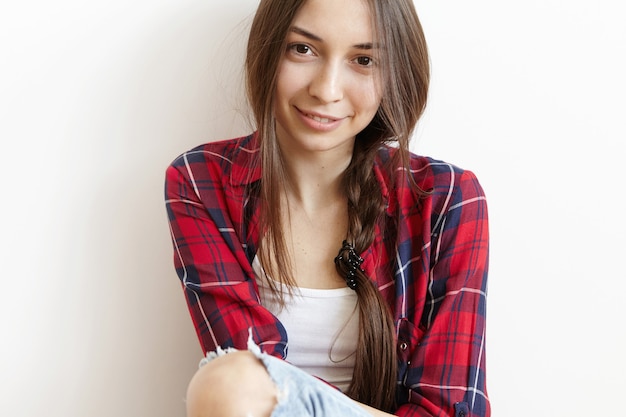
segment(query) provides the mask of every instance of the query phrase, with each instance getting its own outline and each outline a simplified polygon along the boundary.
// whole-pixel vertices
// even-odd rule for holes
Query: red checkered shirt
[[[447,163],[416,155],[411,156],[410,173],[421,190],[429,191],[425,196],[407,185],[389,188],[389,184],[408,184],[401,168],[390,173],[382,167],[394,148],[383,147],[373,167],[386,203],[385,218],[377,225],[375,241],[363,254],[363,268],[373,280],[393,311],[397,331],[398,373],[398,408],[394,414],[401,416],[490,416],[490,409],[485,380],[485,324],[488,259],[488,228],[486,199],[474,174]],[[288,335],[279,320],[261,305],[254,272],[251,265],[259,242],[257,193],[260,180],[259,150],[255,134],[242,138],[205,144],[189,151],[174,160],[166,171],[165,198],[174,247],[175,268],[182,283],[193,322],[203,350],[212,352],[219,346],[246,349],[250,328],[254,341],[267,353],[286,360]]]

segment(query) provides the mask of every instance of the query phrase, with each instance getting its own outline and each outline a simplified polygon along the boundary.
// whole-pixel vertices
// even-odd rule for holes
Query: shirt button
[[[403,351],[405,351],[408,347],[407,343],[406,342],[402,342],[400,345],[400,349]]]

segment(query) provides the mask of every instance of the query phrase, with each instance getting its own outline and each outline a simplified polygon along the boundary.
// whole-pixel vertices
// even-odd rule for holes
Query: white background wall
[[[201,355],[173,268],[162,193],[164,168],[180,152],[202,142],[247,133],[238,92],[241,47],[256,0],[221,1],[175,0],[85,2],[76,0],[42,1],[0,3],[0,157],[2,242],[0,248],[0,416],[183,416],[183,393]],[[624,305],[624,176],[626,33],[621,2],[605,0],[477,1],[416,1],[432,52],[433,82],[430,106],[416,137],[415,150],[474,170],[482,181],[490,202],[492,240],[489,313],[488,381],[495,417],[621,415],[626,369],[626,311]]]

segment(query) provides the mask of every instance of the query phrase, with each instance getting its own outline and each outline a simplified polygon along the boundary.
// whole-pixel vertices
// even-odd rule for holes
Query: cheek
[[[284,78],[281,76],[283,73],[282,71],[278,73],[274,92],[274,102],[276,106],[281,100],[282,100],[285,95],[283,81]]]
[[[355,89],[355,96],[356,102],[361,108],[363,112],[370,113],[376,113],[380,105],[382,97],[382,91],[375,81],[371,81],[364,86],[362,82],[360,85],[360,88]]]
[[[301,87],[302,77],[299,77],[297,73],[294,69],[288,62],[284,62],[279,67],[277,75],[275,97],[276,101],[283,101],[291,99]]]
[[[358,102],[361,108],[361,112],[369,118],[373,118],[380,106],[381,100],[381,95],[376,91],[371,90],[369,91],[363,91],[361,96]]]

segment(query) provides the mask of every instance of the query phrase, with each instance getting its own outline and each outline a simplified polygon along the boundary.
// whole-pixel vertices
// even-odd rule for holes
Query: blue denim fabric
[[[278,402],[270,417],[334,417],[338,416],[347,417],[373,417],[366,411],[341,392],[315,377],[284,361],[261,352],[260,348],[251,340],[248,340],[248,350],[261,360],[265,366],[271,378],[277,386],[279,391]],[[200,366],[217,357],[229,352],[218,348],[216,352],[209,353],[206,358],[201,361]]]

